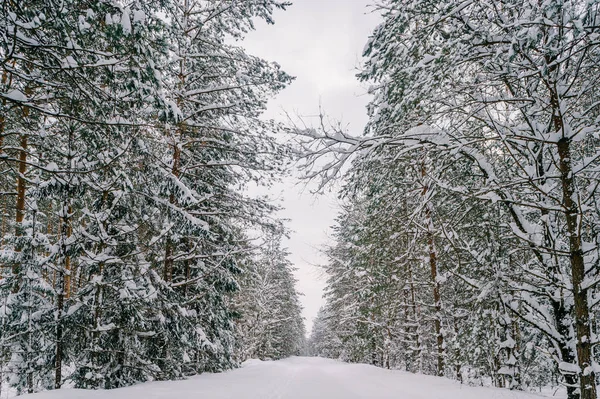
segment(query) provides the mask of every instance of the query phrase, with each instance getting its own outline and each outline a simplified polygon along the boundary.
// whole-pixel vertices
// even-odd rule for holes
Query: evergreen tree
[[[381,5],[384,21],[374,32],[366,47],[367,63],[358,78],[372,83],[374,98],[369,107],[370,119],[364,137],[356,138],[337,130],[303,130],[307,177],[320,178],[324,185],[340,174],[345,163],[358,153],[358,167],[369,164],[369,184],[380,176],[398,176],[408,187],[397,184],[384,191],[391,197],[395,191],[413,190],[420,200],[408,204],[408,227],[397,230],[414,232],[415,242],[401,255],[431,265],[429,281],[432,297],[422,290],[427,275],[424,265],[407,269],[421,271],[403,279],[408,282],[418,281],[413,303],[419,332],[429,320],[434,325],[435,337],[419,335],[419,357],[436,353],[435,373],[448,373],[450,363],[457,378],[470,369],[491,377],[497,386],[519,387],[533,377],[522,372],[541,373],[537,381],[550,381],[552,374],[560,373],[570,398],[596,398],[593,364],[594,325],[590,322],[596,311],[597,269],[595,170],[598,121],[597,82],[589,77],[598,75],[597,2],[567,1],[537,3],[388,0]],[[367,204],[372,201],[377,212],[386,212],[386,206],[400,207],[401,201],[380,203],[366,195]],[[543,349],[547,360],[531,356],[531,343]],[[317,161],[329,153],[335,158],[323,168],[316,168]],[[347,183],[361,193],[368,192],[362,180]],[[361,225],[367,226],[377,214],[365,211]],[[363,194],[348,198],[365,210]],[[423,371],[432,372],[430,356]],[[358,244],[365,249],[378,240]],[[469,354],[465,347],[476,347]]]
[[[303,353],[305,344],[305,333],[298,293],[295,288],[294,269],[287,258],[288,254],[286,250],[281,247],[281,233],[275,232],[266,237],[260,251],[254,258],[249,260],[243,272],[240,292],[236,299],[241,317],[238,328],[240,352],[239,356],[242,361],[249,358],[270,359],[279,359]]]
[[[250,183],[269,184],[282,170],[286,149],[273,138],[280,126],[258,119],[268,99],[292,81],[278,66],[247,54],[241,47],[228,44],[230,38],[242,39],[257,17],[270,22],[273,11],[288,4],[276,1],[224,3],[210,0],[110,1],[42,1],[4,3],[0,8],[0,156],[2,164],[2,263],[0,267],[0,381],[8,380],[21,393],[61,387],[67,380],[82,388],[114,388],[149,380],[179,378],[201,372],[226,370],[237,365],[234,296],[240,288],[238,279],[248,251],[245,238],[247,231],[277,224],[270,215],[276,208],[266,199],[250,197],[244,188]],[[294,331],[303,331],[293,279],[283,271],[280,283],[289,297],[291,308],[277,308],[279,318],[294,320]],[[292,332],[281,328],[271,331],[284,356],[296,350],[289,347]]]

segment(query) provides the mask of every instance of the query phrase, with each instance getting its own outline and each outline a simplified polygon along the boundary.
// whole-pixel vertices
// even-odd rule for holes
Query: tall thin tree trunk
[[[444,375],[444,339],[441,328],[441,303],[440,284],[438,278],[437,253],[436,251],[433,232],[433,218],[431,204],[427,199],[429,186],[426,180],[426,171],[425,160],[423,160],[421,167],[421,176],[423,180],[423,186],[422,197],[424,201],[428,201],[424,203],[425,213],[425,220],[427,231],[427,237],[429,261],[433,291],[434,308],[435,312],[434,321],[434,327],[436,336],[437,352],[437,375],[440,376]]]
[[[102,278],[105,265],[104,261],[98,263],[97,278],[94,282],[95,287],[93,307],[93,325],[94,327],[91,336],[90,345],[92,349],[91,351],[90,360],[94,369],[99,368],[101,360],[99,358],[100,353],[98,350],[101,333],[100,329],[102,314],[102,307],[104,299],[104,283]],[[104,189],[102,196],[102,202],[104,206],[108,206],[107,203],[109,191]],[[101,253],[106,249],[106,242],[100,242],[97,247],[97,252]],[[108,223],[105,219],[102,223],[104,231],[108,231]],[[83,273],[80,273],[80,285],[82,285],[81,281],[83,277]],[[90,278],[93,278],[93,273],[90,273]]]
[[[3,147],[4,149],[4,138],[5,124],[6,122],[4,114],[4,107],[6,104],[6,99],[3,99],[2,103],[3,107],[2,108],[2,112],[0,112],[0,154],[4,153]],[[2,235],[0,238],[0,245],[3,246],[5,233],[6,207],[7,200],[6,196],[3,196],[2,226]],[[8,72],[4,71],[1,78],[0,83],[4,86],[7,80],[7,73]],[[0,277],[1,279],[1,272]]]
[[[71,262],[70,251],[68,242],[72,232],[72,222],[71,220],[73,212],[71,200],[71,192],[67,189],[66,195],[61,206],[59,217],[61,221],[60,226],[60,253],[64,260],[64,264],[58,268],[57,294],[55,350],[55,380],[54,389],[60,389],[62,385],[62,369],[64,349],[64,324],[63,322],[65,301],[68,297],[70,289],[70,281]],[[70,170],[73,166],[72,159],[74,140],[74,128],[68,127],[68,151],[67,165]],[[71,185],[71,174],[65,176]]]
[[[64,302],[64,295],[61,291],[58,296],[57,301],[57,313],[56,336],[55,361],[55,378],[54,389],[60,389],[62,384],[62,371],[63,349],[63,325],[62,321]],[[64,280],[60,277],[64,277],[64,273],[58,273],[60,274],[59,280]]]
[[[391,360],[390,362],[391,354],[391,349],[392,335],[389,326],[386,326],[386,331],[387,335],[384,349],[385,351],[385,355],[384,362],[385,368],[390,369],[391,367]]]
[[[28,363],[26,380],[28,393],[34,393],[34,367],[30,363],[32,360],[29,352],[33,346],[33,341],[32,333],[34,330],[32,314],[32,309],[30,305],[27,306],[28,318],[28,329],[27,333],[28,337],[28,346],[26,356],[26,365]],[[28,282],[26,291],[27,295],[26,303],[31,301],[32,293],[32,287],[31,282]],[[37,211],[33,209],[32,222],[32,229],[35,235],[37,216]],[[26,255],[26,259],[32,261],[35,255],[33,246],[29,246],[30,253]]]
[[[419,330],[419,313],[417,307],[415,289],[415,287],[412,270],[409,263],[408,268],[411,301],[411,305],[413,310],[414,326],[414,343],[415,347],[413,350],[414,356],[417,363],[417,367],[416,371],[420,373],[422,372],[422,358],[420,337]]]
[[[589,307],[587,295],[588,289],[582,286],[585,278],[585,267],[582,243],[580,220],[581,215],[574,197],[574,180],[571,162],[570,138],[563,137],[557,143],[559,158],[559,164],[567,228],[569,239],[569,246],[574,307],[576,341],[576,351],[579,370],[579,382],[581,399],[597,399],[595,375],[592,366],[592,350]],[[562,130],[562,123],[559,131]]]
[[[7,205],[8,199],[5,195],[2,198],[2,216],[0,244],[0,249],[3,249],[4,245],[4,239],[6,232],[6,220],[8,216],[7,213]],[[5,264],[1,264],[3,265],[0,265],[0,279],[2,279],[2,274],[4,271]]]
[[[167,239],[165,249],[165,257],[164,262],[163,279],[167,282],[172,282],[174,262],[173,257],[175,243],[173,241],[170,236]],[[175,178],[179,178],[179,167],[181,155],[181,150],[179,146],[179,143],[175,143],[174,146],[173,160],[172,173]],[[171,204],[177,204],[177,199],[174,193],[171,193],[169,200]]]
[[[554,320],[557,330],[561,337],[569,337],[571,326],[562,321],[567,320],[571,312],[570,310],[566,305],[562,293],[561,294],[561,298],[550,300],[555,320]],[[560,354],[560,361],[565,363],[572,364],[576,361],[575,356],[567,340],[566,339],[562,341],[555,341],[553,342],[557,352]],[[567,399],[579,399],[579,396],[577,392],[577,376],[572,373],[566,373],[558,369],[559,373],[563,376],[567,392]]]
[[[181,151],[185,130],[185,121],[178,121],[177,128],[177,132],[175,136],[173,145],[172,170],[171,172],[175,179],[179,179],[180,175]],[[164,268],[163,277],[166,282],[172,282],[174,264],[173,257],[175,242],[168,236],[165,248]],[[186,60],[182,57],[179,62],[179,89],[183,89],[185,85],[185,66]],[[188,14],[190,11],[188,1],[184,1],[184,17],[182,22],[183,26],[187,26]],[[169,199],[171,204],[177,204],[177,199],[174,193],[172,192]],[[179,97],[176,102],[181,110],[183,107],[183,100]]]
[[[433,235],[430,231],[428,234],[429,254],[429,259],[433,289],[434,308],[436,314],[434,320],[434,326],[436,335],[437,351],[437,375],[441,376],[444,375],[444,339],[441,328],[441,304],[440,285],[437,276],[437,257],[433,239]]]
[[[93,367],[95,368],[100,363],[98,350],[100,337],[100,322],[102,315],[102,311],[101,307],[103,302],[103,282],[102,284],[103,262],[100,262],[98,268],[98,276],[100,277],[96,283],[95,281],[96,287],[94,294],[94,311],[93,317],[94,321],[93,324],[94,328],[92,332],[92,338],[90,344],[92,348],[90,359]]]
[[[22,224],[25,216],[26,194],[26,181],[25,176],[27,169],[27,154],[28,140],[27,135],[23,134],[20,138],[20,145],[18,165],[18,173],[16,185],[17,187],[16,211],[15,222],[15,234],[17,241],[23,234],[23,228]],[[16,278],[13,287],[13,292],[18,292],[20,287],[21,282],[19,277],[21,266],[20,261],[13,263],[12,273]],[[21,249],[21,244],[18,244],[16,249],[19,253]],[[28,110],[24,110],[24,114],[28,114]]]
[[[521,331],[518,323],[515,317],[511,317],[512,335],[515,342],[512,350],[512,354],[517,362],[514,366],[515,367],[511,382],[511,389],[521,389],[521,369],[520,364],[519,357],[521,350],[521,342],[522,340],[521,335]]]
[[[405,363],[406,371],[413,371],[413,367],[414,362],[413,355],[410,350],[411,349],[412,335],[410,322],[411,318],[411,313],[412,311],[410,301],[410,286],[405,286],[403,290],[404,294],[404,339],[403,346],[406,354]],[[408,275],[408,269],[407,272]]]
[[[461,372],[462,366],[460,361],[461,355],[461,350],[459,345],[455,345],[455,371],[457,380],[462,384],[463,382],[462,370]],[[454,327],[454,333],[457,338],[459,333],[459,329],[456,318],[455,317],[453,321]]]
[[[69,200],[67,203],[63,204],[61,214],[62,221],[61,226],[61,246],[60,250],[64,257],[64,263],[63,267],[59,269],[58,273],[57,290],[56,328],[55,366],[55,380],[54,389],[60,389],[62,384],[62,367],[64,347],[63,337],[64,325],[63,327],[64,305],[65,299],[68,298],[68,293],[70,281],[69,275],[71,264],[71,259],[68,254],[67,241],[71,234],[71,221],[72,207]]]
[[[184,297],[187,298],[188,296],[189,286],[189,282],[191,278],[191,262],[189,259],[185,259],[183,263],[184,263],[185,282],[184,287]],[[190,251],[190,247],[189,240],[185,238],[184,243],[186,250]]]
[[[72,261],[70,255],[66,253],[65,260],[65,264],[64,268],[65,272],[65,287],[64,291],[66,300],[70,297],[71,293],[72,279]],[[72,213],[72,206],[69,204],[67,208],[68,216],[64,219],[64,224],[66,227],[66,239],[70,238],[72,234],[72,225],[70,217]]]
[[[5,107],[7,102],[6,98],[3,98],[2,103],[2,110],[0,113],[0,154],[4,153],[4,135],[6,124],[5,111]],[[6,233],[5,229],[6,223],[6,219],[8,216],[6,213],[6,209],[8,198],[4,196],[3,206],[2,221],[2,237],[0,237],[0,245],[3,246],[4,244],[4,238]],[[5,69],[0,80],[0,84],[5,88],[9,88],[12,83],[12,74],[10,79],[8,79],[8,73]],[[2,269],[6,265],[2,265],[0,269],[0,279],[2,276]]]

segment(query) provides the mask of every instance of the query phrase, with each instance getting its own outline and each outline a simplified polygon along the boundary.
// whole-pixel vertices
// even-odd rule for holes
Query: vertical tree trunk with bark
[[[57,284],[56,334],[55,360],[55,380],[54,389],[60,389],[62,385],[62,367],[64,347],[63,337],[64,333],[63,319],[64,313],[64,301],[68,298],[68,294],[70,289],[70,280],[71,258],[68,252],[67,241],[71,235],[72,230],[71,223],[72,207],[69,200],[62,208],[61,215],[62,219],[61,228],[61,253],[64,257],[64,263],[63,267],[59,269]]]
[[[5,97],[2,101],[2,110],[0,113],[0,154],[4,154],[4,136],[6,124],[6,119],[4,114],[5,110],[4,109],[6,105],[6,101]],[[0,245],[3,246],[4,244],[4,239],[6,232],[6,219],[8,216],[6,213],[8,198],[5,196],[3,196],[3,202],[2,225],[2,230],[0,240]],[[8,78],[8,73],[5,69],[0,79],[0,83],[3,88],[5,87],[7,88],[11,86],[11,83]],[[0,268],[0,279],[2,276],[3,269],[1,270],[5,265]]]
[[[179,121],[173,144],[173,154],[172,161],[173,163],[171,172],[175,179],[179,179],[181,171],[180,167],[181,159],[181,147],[183,143],[185,128],[185,121]],[[175,244],[169,236],[166,241],[163,277],[166,282],[172,282],[174,263],[173,257]],[[179,62],[180,66],[179,77],[179,88],[183,90],[185,83],[185,58],[181,58]],[[188,14],[189,10],[188,3],[187,0],[184,4],[184,27],[187,22]],[[172,192],[169,199],[170,203],[174,205],[178,202],[174,192]],[[180,110],[183,105],[183,100],[178,97],[177,103]]]
[[[462,385],[463,381],[462,370],[462,366],[460,361],[461,355],[461,350],[459,345],[457,345],[456,344],[454,353],[455,357],[455,370],[456,378]],[[458,322],[457,318],[454,318],[453,322],[455,335],[458,336],[459,331]]]
[[[437,257],[433,239],[433,235],[430,231],[428,234],[429,256],[429,260],[431,272],[431,276],[433,287],[433,294],[435,314],[434,325],[436,335],[437,351],[437,376],[444,376],[444,339],[441,328],[441,303],[440,286],[437,275]]]
[[[58,267],[56,293],[57,297],[56,306],[55,354],[55,374],[54,389],[60,389],[62,385],[62,369],[64,349],[64,326],[63,322],[65,301],[68,297],[71,283],[71,264],[70,247],[69,239],[72,233],[72,217],[73,211],[71,198],[72,194],[68,188],[59,212],[60,228],[59,250],[60,258],[64,263]],[[72,158],[74,142],[74,129],[70,127],[68,130],[68,155],[66,163],[69,169],[73,167]],[[71,176],[66,174],[65,178],[71,185]]]
[[[167,282],[172,282],[174,262],[173,256],[175,244],[169,235],[166,240],[164,266],[163,279]],[[172,173],[175,178],[179,178],[179,167],[181,155],[181,150],[178,143],[174,143],[174,147]],[[171,204],[175,205],[177,202],[176,196],[173,192],[170,196],[169,200]]]
[[[2,112],[0,112],[0,154],[4,154],[4,135],[6,120],[4,114],[4,107],[6,104],[6,99],[2,99]],[[4,244],[4,238],[6,233],[5,229],[7,216],[6,213],[6,206],[8,200],[4,194],[3,199],[2,222],[2,228],[0,240],[0,249]],[[0,84],[4,87],[7,82],[7,71],[4,71],[0,80]],[[0,266],[0,280],[2,277],[4,265]]]
[[[412,351],[415,361],[417,365],[416,369],[411,370],[420,373],[423,371],[422,362],[421,346],[419,330],[419,321],[418,323],[419,314],[416,301],[415,286],[412,270],[410,263],[407,268],[408,269],[408,273],[410,289],[410,295],[412,311],[413,315],[414,331],[413,335],[414,347]]]
[[[26,196],[26,180],[25,176],[27,169],[27,159],[28,139],[27,135],[22,134],[20,140],[20,145],[18,165],[18,173],[16,185],[16,192],[17,196],[16,201],[15,234],[17,241],[23,234],[22,224],[25,216]],[[19,276],[21,267],[20,261],[13,263],[12,275],[16,277],[12,292],[18,292],[20,287],[20,280]],[[21,244],[17,243],[16,251],[20,252],[21,248]],[[29,114],[27,108],[24,112],[25,116]]]
[[[433,217],[430,201],[424,204],[425,212],[425,220],[427,231],[427,236],[428,252],[432,286],[433,288],[433,297],[435,314],[434,319],[434,327],[436,336],[437,354],[437,376],[444,376],[444,339],[441,328],[441,303],[440,284],[438,280],[437,251],[436,253],[433,231]],[[425,160],[423,160],[421,167],[421,176],[423,180],[423,186],[422,197],[425,202],[427,198],[429,187],[426,181],[426,173]]]
[[[574,309],[577,363],[580,369],[579,373],[580,399],[597,399],[595,374],[592,368],[592,351],[589,304],[587,295],[589,291],[583,285],[585,277],[585,267],[582,243],[580,220],[582,216],[579,211],[575,195],[574,180],[571,159],[570,139],[563,137],[557,143],[559,158],[560,177],[563,194],[563,203],[569,239],[569,245],[572,286],[574,302]]]
[[[70,297],[72,288],[72,263],[70,254],[66,254],[65,259],[65,264],[64,268],[65,272],[65,286],[64,290],[65,298],[67,299]],[[68,216],[64,219],[64,224],[66,227],[66,239],[70,238],[72,234],[72,228],[71,215],[73,211],[70,203],[67,208]]]

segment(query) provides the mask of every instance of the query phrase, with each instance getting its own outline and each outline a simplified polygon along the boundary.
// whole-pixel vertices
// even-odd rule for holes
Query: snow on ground
[[[108,391],[91,391],[67,389],[23,396],[28,399],[208,399],[484,399],[539,399],[543,396],[495,388],[471,387],[443,378],[411,374],[406,372],[386,370],[367,365],[347,364],[332,360],[317,358],[297,357],[283,360],[270,362],[250,361],[245,363],[242,368],[219,374],[205,374],[182,381],[154,382]]]

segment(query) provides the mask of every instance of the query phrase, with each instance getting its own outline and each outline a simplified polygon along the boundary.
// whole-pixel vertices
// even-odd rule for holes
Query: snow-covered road
[[[465,386],[447,379],[386,370],[366,365],[347,364],[331,360],[316,358],[296,357],[279,361],[269,362],[249,361],[241,369],[219,374],[205,374],[183,381],[155,382],[109,391],[88,391],[67,389],[43,393],[24,397],[30,399],[207,399],[535,399],[541,396],[506,390]]]

